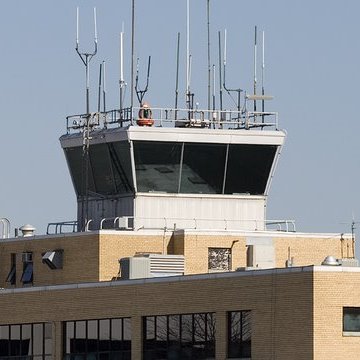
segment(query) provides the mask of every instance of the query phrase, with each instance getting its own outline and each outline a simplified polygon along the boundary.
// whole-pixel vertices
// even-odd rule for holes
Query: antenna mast
[[[119,82],[120,98],[120,119],[124,118],[123,117],[123,112],[124,104],[123,106],[124,98],[124,92],[126,85],[125,80],[124,82],[123,63],[123,45],[124,27],[124,23],[123,26],[122,30],[120,34],[120,78]]]
[[[264,88],[265,68],[265,31],[263,31],[262,34],[262,74],[261,78],[262,86],[262,97],[263,95],[262,104],[262,123],[264,123],[265,102],[264,98],[265,92]]]
[[[210,45],[210,0],[207,0],[207,41],[208,69],[208,110],[210,110],[211,106],[210,107],[211,102],[210,98],[211,98],[211,68]]]
[[[178,98],[178,94],[179,92],[178,88],[179,72],[179,58],[180,40],[180,32],[178,32],[177,41],[177,46],[176,65],[176,75],[175,94],[175,121],[177,118]]]
[[[220,117],[222,118],[222,67],[221,50],[221,33],[219,30],[218,34],[219,48],[219,99],[220,105],[219,103],[221,115]]]
[[[134,66],[135,56],[134,52],[135,50],[135,0],[132,0],[132,25],[131,44],[131,111],[132,113],[133,107],[134,87]],[[133,116],[131,116],[131,124],[133,124]]]
[[[255,32],[254,37],[255,35],[254,42],[254,96],[256,96],[257,82],[257,26],[255,26]],[[254,112],[256,112],[256,101],[254,98]],[[254,113],[254,120],[256,119],[256,115]]]
[[[96,13],[96,8],[94,8],[94,49],[92,53],[83,52],[83,53],[79,51],[79,7],[77,7],[76,41],[76,45],[75,49],[80,58],[85,66],[86,72],[86,118],[85,127],[83,133],[83,142],[82,165],[82,181],[83,197],[81,215],[82,224],[80,224],[82,232],[86,229],[87,224],[89,220],[89,205],[88,207],[89,199],[89,156],[90,134],[90,130],[91,126],[90,122],[91,118],[90,114],[89,95],[89,85],[90,81],[89,76],[89,67],[91,59],[96,55],[97,51],[97,43],[98,41],[97,36]]]

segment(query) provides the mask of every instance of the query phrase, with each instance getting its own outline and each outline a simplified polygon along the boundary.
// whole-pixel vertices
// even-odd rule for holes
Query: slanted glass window
[[[158,192],[177,193],[178,191],[179,176],[180,172],[180,162],[182,143],[158,142],[134,141],[134,149],[135,167],[137,182],[137,188],[139,192]]]
[[[22,275],[21,280],[23,283],[24,284],[31,284],[33,281],[33,263],[31,262],[26,262],[28,263],[24,263],[24,270]]]
[[[360,337],[360,308],[358,307],[344,307],[343,310],[343,331],[346,332],[358,333]]]
[[[190,143],[185,143],[182,168],[180,192],[183,193],[190,193],[217,194],[221,194],[223,186],[226,154],[226,149],[227,145],[223,144],[212,144]]]
[[[0,326],[0,359],[21,359],[34,360],[51,358],[52,354],[52,327],[50,323],[34,323],[32,324],[26,324],[6,325]]]
[[[251,358],[251,333],[252,329],[251,324],[251,311],[234,311],[228,313],[228,358]]]
[[[243,194],[260,195],[264,194],[277,148],[275,145],[257,145],[235,144],[230,144],[229,149],[228,158],[225,187],[225,194]]]
[[[8,282],[12,285],[15,285],[16,283],[16,255],[17,254],[13,253],[11,255],[11,268],[9,273],[6,279],[6,282]]]
[[[197,314],[187,314],[156,316],[148,316],[143,318],[143,357],[145,360],[166,359],[215,359],[215,317],[214,313],[199,313]]]
[[[209,248],[208,251],[208,270],[211,271],[229,271],[231,268],[231,249],[229,248]]]
[[[124,360],[131,359],[131,338],[130,319],[126,318],[116,318],[112,319],[85,320],[77,321],[71,321],[63,323],[64,339],[64,358],[89,359],[120,359]]]

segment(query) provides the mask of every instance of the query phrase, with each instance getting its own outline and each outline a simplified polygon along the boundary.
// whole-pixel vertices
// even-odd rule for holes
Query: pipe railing
[[[154,122],[153,126],[158,127],[201,127],[217,129],[249,129],[269,127],[278,130],[278,113],[274,112],[225,110],[210,110],[162,108],[151,108],[151,118]],[[105,112],[96,112],[88,114],[73,115],[66,117],[66,123],[67,133],[69,133],[81,131],[88,126],[91,130],[98,129],[105,129],[109,127],[119,127],[131,125],[137,126],[137,121],[139,118],[140,107],[135,107],[131,108],[125,108],[121,110],[112,110]]]

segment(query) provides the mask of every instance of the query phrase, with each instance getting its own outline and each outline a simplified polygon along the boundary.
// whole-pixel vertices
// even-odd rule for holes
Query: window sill
[[[344,331],[343,332],[343,336],[346,337],[360,337],[360,332]]]

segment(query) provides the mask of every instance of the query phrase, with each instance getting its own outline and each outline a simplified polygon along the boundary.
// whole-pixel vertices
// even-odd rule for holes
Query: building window
[[[24,285],[31,285],[33,282],[33,254],[30,252],[24,252],[26,253],[22,253],[23,271],[21,279]]]
[[[64,339],[64,355],[65,359],[71,359],[75,358],[84,359],[117,359],[126,360],[131,359],[131,329],[130,318],[115,318],[111,319],[86,320],[78,321],[69,321],[63,323]]]
[[[230,261],[231,263],[231,249],[229,248],[209,248],[208,251],[208,270],[211,271],[229,271],[231,268]]]
[[[228,312],[228,358],[251,358],[251,321],[252,315],[251,311],[234,311],[232,312]]]
[[[143,318],[143,356],[144,360],[166,359],[215,359],[215,313],[198,313],[196,314],[166,315],[162,316],[148,316]]]
[[[360,308],[358,307],[344,307],[343,310],[343,331],[345,332],[358,333],[360,337]]]
[[[52,358],[52,327],[51,323],[32,323],[34,324],[0,325],[0,359],[17,359],[38,360],[42,359],[47,360]]]
[[[16,255],[17,254],[13,253],[11,255],[11,262],[10,271],[6,279],[6,282],[8,282],[12,285],[15,285],[16,283]]]

